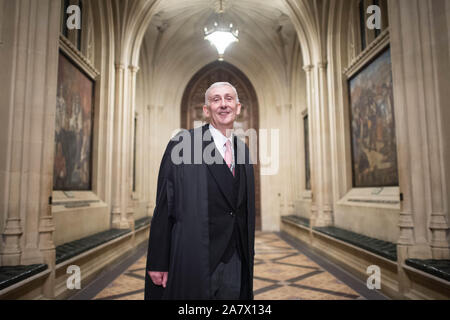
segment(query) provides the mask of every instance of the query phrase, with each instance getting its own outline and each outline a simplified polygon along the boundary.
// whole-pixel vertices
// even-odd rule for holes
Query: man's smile
[[[226,130],[232,129],[237,116],[241,113],[241,105],[238,99],[237,93],[231,85],[218,83],[221,85],[213,87],[207,91],[207,97],[205,93],[205,105],[203,106],[203,110],[205,118],[209,118],[212,125],[224,135],[226,135]]]

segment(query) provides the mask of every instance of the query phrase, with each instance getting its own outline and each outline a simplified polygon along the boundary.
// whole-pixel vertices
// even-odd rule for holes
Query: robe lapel
[[[224,159],[222,164],[218,163],[219,164],[208,164],[206,165],[222,193],[225,198],[231,207],[235,210],[237,205],[232,202],[233,188],[233,176],[230,170],[226,164]],[[214,144],[214,139],[213,141],[212,137],[210,141],[203,141],[203,147],[202,151],[204,151],[207,146],[211,143]],[[203,128],[203,135],[205,138],[205,134],[209,129],[209,125],[205,125]],[[215,146],[213,152],[214,152],[213,156],[220,153]]]
[[[238,155],[238,144],[243,142],[236,137],[234,139],[234,150],[236,167],[239,166],[239,170],[238,171],[240,176],[239,185],[239,190],[237,208],[239,208],[244,200],[246,180],[246,172],[245,174],[246,166],[243,164],[238,164],[237,158],[238,159],[237,153]]]
[[[246,171],[245,165],[238,165],[240,166],[239,171],[240,177],[239,186],[239,190],[238,199],[237,208],[239,208],[244,200],[245,193],[246,187],[245,189],[246,183],[246,178],[245,169]]]

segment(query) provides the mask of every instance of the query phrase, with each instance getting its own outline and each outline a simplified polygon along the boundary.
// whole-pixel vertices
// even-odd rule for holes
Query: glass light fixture
[[[208,40],[211,44],[215,46],[218,52],[220,61],[224,61],[224,54],[228,46],[233,43],[239,41],[239,31],[233,22],[225,16],[223,6],[222,0],[220,0],[220,7],[217,13],[213,14],[214,15],[208,19],[207,25],[204,29],[205,40]]]

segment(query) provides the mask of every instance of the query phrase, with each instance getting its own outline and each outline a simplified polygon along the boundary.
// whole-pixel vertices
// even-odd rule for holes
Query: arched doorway
[[[259,124],[258,103],[256,93],[253,86],[244,73],[234,66],[226,62],[222,62],[216,61],[206,66],[196,73],[189,82],[185,90],[182,101],[181,110],[181,127],[187,129],[192,129],[196,123],[205,121],[203,114],[202,108],[205,102],[205,93],[209,86],[216,82],[228,82],[235,86],[238,92],[240,101],[242,105],[242,112],[236,121],[235,128],[241,128],[245,131],[251,128],[259,132]],[[256,230],[261,230],[261,221],[260,180],[260,168],[259,163],[255,165],[255,192],[256,226]]]

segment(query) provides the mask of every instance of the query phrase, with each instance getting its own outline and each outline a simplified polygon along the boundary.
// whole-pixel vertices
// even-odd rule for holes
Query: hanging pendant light
[[[239,41],[239,31],[233,22],[229,18],[225,16],[222,0],[220,0],[220,7],[217,13],[213,14],[208,20],[207,25],[204,29],[205,39],[215,46],[218,52],[220,61],[224,61],[224,54],[228,46],[233,43]]]

